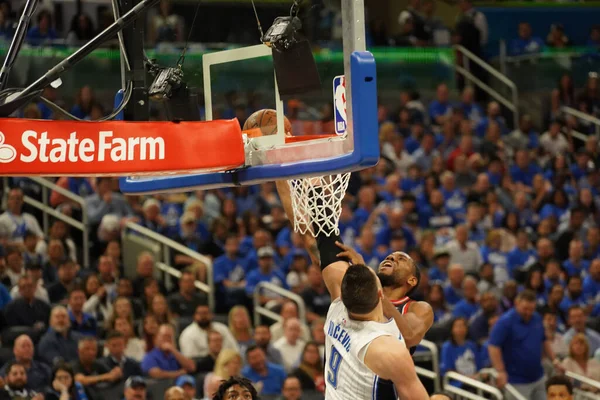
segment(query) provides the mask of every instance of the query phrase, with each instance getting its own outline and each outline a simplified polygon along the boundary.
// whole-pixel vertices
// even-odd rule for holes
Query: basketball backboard
[[[376,164],[379,158],[377,111],[376,66],[372,54],[366,51],[365,40],[364,0],[342,0],[344,67],[342,80],[345,80],[345,120],[339,121],[341,116],[336,107],[336,122],[345,122],[343,131],[336,129],[337,135],[313,137],[309,136],[286,141],[283,129],[283,105],[275,89],[278,128],[278,134],[245,141],[245,163],[239,167],[217,172],[208,172],[185,175],[151,176],[138,176],[122,178],[120,182],[121,190],[126,193],[146,193],[216,188],[256,184],[267,181],[334,174],[367,168]],[[206,54],[203,58],[203,77],[205,93],[206,120],[211,122],[213,114],[212,105],[211,70],[215,65],[271,55],[271,49],[264,45],[249,47]],[[199,158],[206,152],[211,152],[211,148],[197,149]]]

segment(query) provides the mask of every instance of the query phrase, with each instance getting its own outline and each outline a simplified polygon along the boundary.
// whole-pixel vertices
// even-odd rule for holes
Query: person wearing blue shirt
[[[589,357],[592,357],[596,351],[600,348],[600,334],[593,329],[586,327],[586,314],[583,307],[575,305],[568,309],[568,321],[570,328],[565,333],[563,338],[568,347],[576,334],[585,334],[589,347]]]
[[[515,155],[515,164],[510,167],[509,172],[512,179],[514,183],[520,183],[526,186],[532,187],[534,176],[538,174],[542,174],[542,170],[534,163],[530,162],[529,154],[527,150],[518,150]]]
[[[475,94],[473,88],[467,85],[463,91],[461,97],[461,101],[459,106],[463,111],[464,116],[474,124],[476,125],[484,116],[484,112],[480,105],[475,102],[474,95]]]
[[[262,247],[257,251],[258,263],[258,268],[247,273],[246,285],[245,289],[248,296],[252,297],[256,286],[257,285],[262,282],[269,282],[288,290],[285,277],[278,269],[275,269],[274,252],[271,247]],[[264,294],[263,295],[264,301],[270,298],[265,294]]]
[[[450,261],[450,253],[446,249],[442,248],[435,249],[433,260],[433,264],[428,271],[428,275],[430,282],[437,282],[441,283],[445,282],[448,278],[448,268]]]
[[[499,126],[502,136],[506,135],[508,131],[505,120],[501,115],[501,111],[499,103],[492,101],[488,104],[486,117],[482,118],[479,123],[475,127],[475,131],[476,135],[480,138],[484,138],[491,122],[496,122]]]
[[[589,270],[589,275],[584,278],[583,285],[583,293],[585,298],[588,303],[592,304],[600,299],[600,259],[594,259],[591,263]]]
[[[244,303],[246,298],[245,291],[246,286],[244,265],[243,259],[238,255],[239,241],[238,237],[233,234],[227,237],[225,244],[225,254],[216,258],[213,263],[214,278],[214,282],[217,286],[219,291],[223,296],[226,303],[231,306]]]
[[[529,238],[527,232],[521,229],[517,232],[516,245],[507,255],[507,264],[511,278],[514,278],[513,271],[524,267],[524,266],[533,264],[536,260],[536,253],[534,249],[530,247]]]
[[[468,320],[479,311],[480,308],[477,299],[478,292],[477,285],[477,280],[471,276],[467,276],[464,280],[462,285],[463,293],[464,298],[457,302],[453,310],[452,315],[455,317],[459,317],[464,318]]]
[[[409,136],[405,139],[404,143],[404,147],[407,152],[411,155],[420,147],[421,141],[425,132],[425,128],[422,122],[415,122],[411,127],[411,132]]]
[[[440,363],[440,372],[442,376],[451,371],[455,371],[463,375],[470,377],[474,377],[481,368],[481,364],[478,350],[476,344],[467,339],[467,322],[465,318],[459,317],[453,320],[451,328],[451,338],[444,343],[441,350]],[[452,382],[453,385],[460,386],[458,382]]]
[[[68,313],[71,324],[71,329],[85,336],[96,336],[97,332],[97,321],[93,316],[87,313],[83,312],[83,307],[86,300],[86,295],[82,288],[75,288],[69,293],[68,302]]]
[[[444,206],[444,199],[442,193],[436,189],[430,193],[429,200],[429,205],[425,205],[419,208],[418,212],[419,216],[419,223],[422,228],[437,229],[452,227],[456,224],[456,220],[452,214]]]
[[[577,275],[582,277],[588,274],[590,262],[584,259],[584,246],[582,241],[576,238],[569,242],[569,248],[568,252],[569,258],[563,262],[563,267],[569,276]]]
[[[144,374],[154,379],[174,379],[182,375],[195,372],[196,367],[196,363],[192,360],[182,355],[177,349],[175,345],[175,332],[173,327],[169,324],[164,324],[160,326],[155,338],[155,345],[154,349],[145,354],[141,364],[141,368]]]
[[[552,362],[558,365],[551,343],[547,340],[541,316],[536,311],[536,294],[526,289],[517,295],[514,308],[502,315],[492,329],[490,335],[488,348],[491,364],[498,373],[496,380],[498,387],[503,387],[507,382],[514,386],[521,395],[530,400],[546,400],[544,369],[542,365],[543,350]]]
[[[501,251],[502,236],[499,230],[492,230],[487,235],[486,244],[480,248],[481,257],[484,263],[488,263],[492,265],[494,269],[495,282],[501,286],[510,279],[510,275],[508,267],[508,260],[507,253]]]
[[[415,164],[420,168],[425,171],[429,169],[433,163],[433,161],[435,158],[440,156],[439,152],[435,149],[435,138],[433,134],[428,133],[423,136],[421,143],[419,147],[412,155]]]
[[[461,265],[457,264],[451,264],[448,271],[449,280],[446,284],[444,288],[444,296],[447,304],[453,307],[462,299],[462,282],[464,278],[464,271]]]
[[[449,101],[449,87],[444,83],[442,83],[437,86],[436,93],[436,98],[429,106],[428,110],[430,119],[432,124],[440,126],[444,123],[447,118],[449,118],[452,112],[452,107]]]
[[[409,249],[416,245],[416,241],[412,232],[408,227],[404,226],[404,215],[402,211],[397,209],[394,209],[389,212],[386,226],[379,231],[376,235],[376,247],[388,247],[393,235],[399,232],[403,234],[406,241],[406,245]]]
[[[26,37],[28,42],[33,45],[40,45],[47,41],[58,39],[58,35],[56,31],[52,28],[51,23],[51,14],[47,10],[43,10],[38,13],[37,19],[37,26],[30,28],[28,32]]]
[[[241,374],[256,385],[258,384],[262,385],[261,394],[267,396],[279,395],[281,393],[286,376],[284,369],[279,365],[267,362],[264,350],[260,346],[252,345],[246,351],[246,355],[247,365],[242,369]]]
[[[567,290],[564,297],[561,302],[559,306],[561,310],[565,313],[573,306],[586,306],[586,300],[583,294],[582,285],[582,280],[581,276],[573,275],[568,278],[567,285]]]
[[[478,344],[480,344],[488,339],[490,327],[490,321],[494,318],[500,315],[499,305],[496,296],[493,292],[489,291],[483,293],[480,297],[481,308],[477,313],[473,315],[469,321],[469,338]]]
[[[509,54],[514,56],[518,55],[538,53],[542,51],[544,46],[544,43],[542,39],[536,36],[532,36],[532,30],[531,25],[527,22],[519,22],[518,33],[519,37],[511,41],[509,49]]]

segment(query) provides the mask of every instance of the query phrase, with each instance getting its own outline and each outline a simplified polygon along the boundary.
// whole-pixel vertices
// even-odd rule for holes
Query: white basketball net
[[[349,183],[350,173],[343,174],[288,180],[294,213],[294,230],[303,234],[309,232],[315,237],[321,234],[328,236],[334,234],[339,235],[340,233],[338,225],[342,209],[342,202]]]

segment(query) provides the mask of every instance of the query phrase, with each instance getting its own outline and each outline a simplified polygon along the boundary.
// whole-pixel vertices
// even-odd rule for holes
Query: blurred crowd
[[[117,179],[60,177],[54,183],[84,199],[85,208],[54,190],[45,200],[41,187],[28,178],[10,178],[0,216],[0,376],[4,377],[0,398],[80,400],[120,397],[127,399],[210,399],[221,381],[240,375],[250,379],[263,397],[290,400],[321,398],[324,391],[324,320],[330,300],[318,267],[313,265],[285,214],[273,183],[230,189],[199,191],[177,195],[125,196],[119,193]],[[558,77],[558,85],[548,96],[549,112],[538,127],[531,116],[523,113],[514,127],[497,102],[479,102],[474,88],[465,86],[457,93],[441,82],[430,100],[417,91],[400,91],[395,104],[378,104],[381,159],[377,166],[353,174],[342,207],[340,226],[342,241],[355,247],[373,269],[392,251],[406,251],[421,267],[422,281],[414,297],[432,305],[436,321],[427,338],[440,346],[440,369],[483,379],[477,372],[493,365],[488,347],[502,348],[508,360],[518,358],[503,346],[507,321],[516,313],[539,319],[543,337],[550,341],[554,360],[542,355],[532,362],[549,374],[563,369],[600,381],[600,149],[594,125],[560,113],[563,105],[600,118],[599,75],[590,73],[584,87],[576,88],[570,75]],[[468,49],[480,52],[487,38],[487,20],[469,1],[459,1],[462,16],[452,32],[431,17],[434,1],[414,1],[399,18],[404,34],[391,40],[378,23],[371,24],[371,41],[377,45],[442,45],[456,39]],[[195,287],[194,281],[207,282],[207,265],[179,252],[171,254],[170,264],[182,273],[176,284],[167,289],[153,253],[143,252],[132,257],[121,241],[122,228],[131,221],[212,259],[216,309],[211,310],[206,294]],[[333,133],[333,111],[330,103],[315,112],[296,100],[288,102],[286,110],[295,134]],[[281,322],[253,323],[254,293],[260,282],[270,282],[301,296],[307,308],[303,319],[296,304],[268,291],[259,291],[259,303],[281,315]],[[81,234],[59,219],[51,220],[45,234],[40,212],[24,203],[24,195],[47,203],[65,216],[87,221],[92,246],[84,249]],[[184,32],[181,21],[163,0],[149,32],[153,41],[180,41]],[[91,88],[83,86],[68,110],[81,119],[97,119],[106,113]],[[260,106],[253,97],[242,103],[235,92],[226,96],[219,117],[243,120]],[[509,49],[514,55],[539,51],[546,44],[523,22]],[[41,11],[27,36],[32,44],[57,37],[50,12]],[[69,34],[76,41],[90,39],[95,31],[88,17],[78,15]],[[22,116],[37,119],[63,119],[42,103],[28,105]],[[9,37],[15,20],[8,1],[0,4],[0,34]],[[557,25],[545,43],[559,48],[569,42]],[[533,310],[513,306],[517,298],[529,302],[533,291]],[[61,103],[57,91],[47,87],[44,97]],[[598,46],[600,30],[592,28],[589,45]],[[83,266],[84,252],[90,256],[91,265]]]

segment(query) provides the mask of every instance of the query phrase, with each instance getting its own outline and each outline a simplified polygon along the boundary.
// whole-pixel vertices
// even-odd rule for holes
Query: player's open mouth
[[[381,264],[380,269],[388,268],[392,268],[393,267],[393,263],[390,261],[385,261]]]

